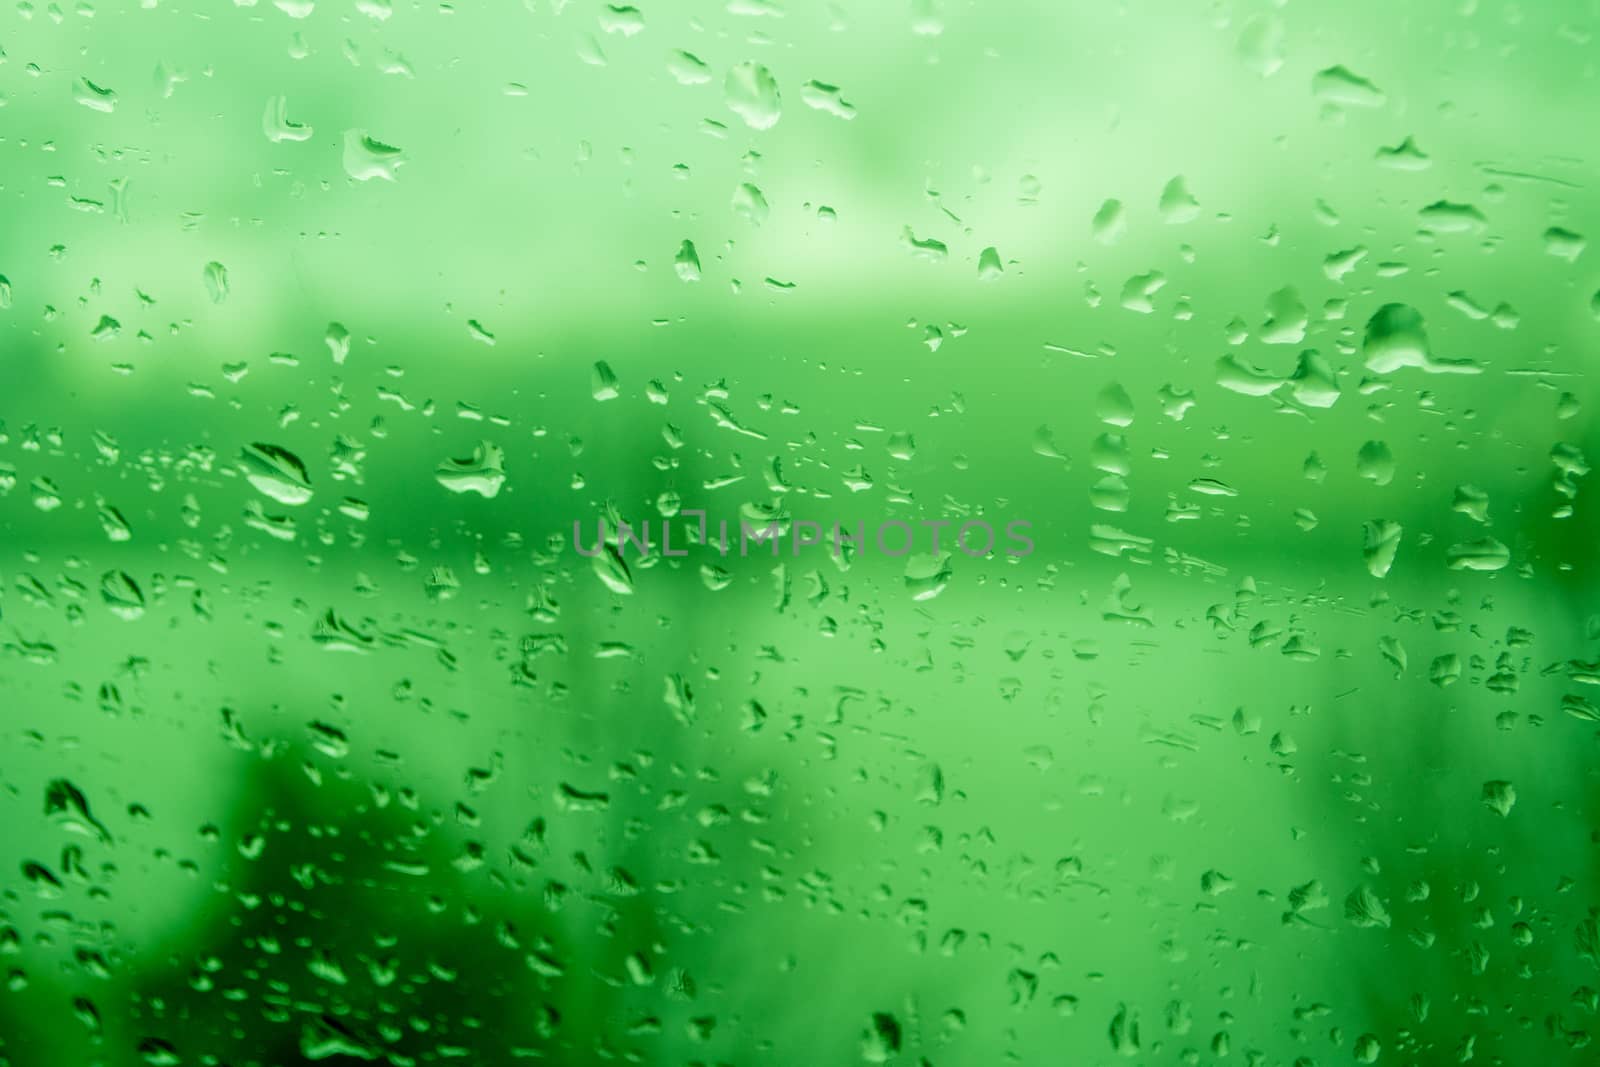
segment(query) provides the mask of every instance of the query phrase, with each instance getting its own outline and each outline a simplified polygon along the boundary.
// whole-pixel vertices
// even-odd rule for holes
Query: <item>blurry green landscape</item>
[[[0,27],[0,951],[0,1064],[512,1063],[701,1064],[1588,1064],[1600,1004],[1600,648],[1592,478],[1600,315],[1594,122],[1600,4],[1393,4],[653,3],[145,2],[14,6]],[[686,521],[684,508],[722,519],[1030,521],[1036,551],[1022,558],[789,555],[586,558],[572,548],[573,523]]]

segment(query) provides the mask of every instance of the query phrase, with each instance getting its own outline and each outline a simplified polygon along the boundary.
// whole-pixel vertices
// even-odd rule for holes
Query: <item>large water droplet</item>
[[[368,136],[365,130],[353,129],[345,133],[343,156],[343,167],[352,179],[366,181],[377,178],[389,181],[395,180],[395,171],[406,161],[402,150]]]
[[[305,465],[294,453],[275,445],[264,443],[255,443],[242,450],[240,466],[248,482],[260,492],[284,504],[293,506],[302,505],[311,499],[312,491]]]
[[[436,479],[443,487],[455,493],[473,492],[489,499],[497,495],[505,482],[503,450],[491,442],[484,441],[475,446],[471,458],[447,460],[436,469]]]
[[[1382,106],[1386,100],[1385,94],[1371,82],[1342,66],[1334,66],[1318,72],[1314,77],[1312,85],[1314,95],[1325,103],[1350,107],[1362,107],[1369,108]]]
[[[1477,374],[1482,369],[1468,360],[1454,361],[1436,360],[1431,353],[1421,314],[1409,305],[1391,302],[1379,308],[1368,321],[1363,346],[1364,361],[1367,368],[1377,374],[1389,374],[1404,368],[1418,368],[1430,373],[1454,373]]]
[[[757,63],[748,61],[736,65],[729,71],[724,84],[725,103],[750,127],[760,130],[769,129],[777,123],[781,115],[781,102],[777,82],[767,67]]]

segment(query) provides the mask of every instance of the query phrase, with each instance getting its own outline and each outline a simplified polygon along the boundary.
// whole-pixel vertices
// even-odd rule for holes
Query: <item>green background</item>
[[[303,1061],[645,1063],[1587,1063],[1600,999],[1593,489],[1600,268],[1595,265],[1597,3],[783,3],[211,4],[19,4],[0,14],[0,580],[0,1058],[11,1064],[289,1064]],[[675,504],[726,519],[1030,521],[1037,551],[1023,559],[759,558],[628,558],[625,582],[572,551],[573,522],[660,520]],[[244,455],[262,443],[298,456],[310,495],[252,487]],[[474,455],[503,457],[498,493],[451,492],[438,474]],[[744,63],[771,77],[779,108],[734,107]],[[1428,355],[1395,367],[1386,332],[1419,316]],[[1364,551],[1381,522],[1402,531],[1387,572]],[[1452,565],[1486,538],[1504,549],[1492,571]],[[615,373],[616,397],[596,399],[596,363]],[[674,265],[690,240],[700,276]]]

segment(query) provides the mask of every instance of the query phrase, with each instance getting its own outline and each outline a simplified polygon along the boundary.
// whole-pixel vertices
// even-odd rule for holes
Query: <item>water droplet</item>
[[[597,67],[603,67],[607,65],[607,59],[597,40],[593,34],[581,34],[577,43],[577,55],[580,61],[588,66]]]
[[[47,512],[54,511],[62,505],[61,492],[53,481],[46,477],[40,476],[31,482],[32,503],[41,511]]]
[[[76,101],[87,108],[104,113],[110,113],[115,110],[117,99],[116,93],[110,89],[99,86],[87,78],[83,78],[74,86],[73,94]]]
[[[1241,395],[1252,396],[1266,396],[1274,392],[1284,384],[1284,379],[1256,368],[1235,355],[1230,354],[1220,358],[1216,365],[1216,382],[1220,387]]]
[[[1111,245],[1121,236],[1125,228],[1123,205],[1118,199],[1107,199],[1096,212],[1091,221],[1091,231],[1095,240],[1106,245]]]
[[[801,87],[801,98],[805,104],[815,110],[820,110],[845,120],[852,120],[856,115],[856,108],[842,99],[841,90],[836,86],[813,80]]]
[[[1167,183],[1160,196],[1158,204],[1159,213],[1165,222],[1171,224],[1180,224],[1189,222],[1199,216],[1200,204],[1189,191],[1183,176],[1176,176]]]
[[[203,278],[206,290],[213,304],[220,304],[226,300],[229,292],[228,274],[224,264],[212,260],[204,268]]]
[[[901,1028],[893,1013],[876,1012],[871,1015],[861,1043],[862,1059],[869,1063],[887,1064],[900,1053],[902,1039]]]
[[[1391,918],[1383,902],[1371,888],[1363,886],[1351,892],[1345,902],[1345,918],[1355,926],[1366,928],[1388,928],[1391,923]]]
[[[358,181],[368,181],[376,178],[394,182],[397,169],[406,161],[402,150],[370,137],[365,130],[352,129],[346,131],[344,139],[343,166],[349,176]]]
[[[1363,557],[1369,571],[1374,577],[1383,578],[1389,573],[1402,538],[1403,528],[1400,523],[1383,519],[1368,521],[1364,526],[1363,543]]]
[[[921,239],[916,237],[910,226],[906,226],[902,232],[902,240],[915,256],[933,262],[942,262],[947,258],[948,249],[944,242],[930,237]]]
[[[1154,308],[1152,297],[1167,284],[1165,277],[1160,271],[1151,271],[1146,273],[1133,276],[1125,283],[1120,296],[1121,307],[1142,314],[1153,314]]]
[[[1331,280],[1338,282],[1357,267],[1368,254],[1368,249],[1363,246],[1357,246],[1353,248],[1329,254],[1324,260],[1323,265],[1324,274]]]
[[[1558,227],[1551,227],[1544,232],[1543,239],[1546,253],[1573,263],[1583,252],[1586,247],[1586,239],[1578,233]]]
[[[1189,410],[1194,407],[1196,401],[1193,390],[1178,387],[1169,383],[1163,385],[1157,393],[1163,415],[1176,421],[1182,421]]]
[[[1134,407],[1132,399],[1124,388],[1118,383],[1112,383],[1104,388],[1097,397],[1095,408],[1096,415],[1101,421],[1113,426],[1121,428],[1131,425],[1134,418]]]
[[[102,575],[101,586],[102,599],[114,614],[128,622],[141,618],[145,610],[145,596],[135,580],[124,571],[112,570]]]
[[[1429,679],[1431,683],[1442,688],[1458,681],[1462,672],[1462,664],[1459,656],[1452,654],[1446,654],[1434,658],[1429,669]]]
[[[1283,20],[1274,13],[1261,13],[1250,18],[1243,26],[1237,44],[1237,52],[1247,68],[1263,77],[1269,77],[1282,67],[1285,57],[1285,32]]]
[[[1291,394],[1296,401],[1309,407],[1328,408],[1334,405],[1341,396],[1335,373],[1331,365],[1314,350],[1306,350],[1301,353],[1296,371],[1290,378]]]
[[[701,264],[695,247],[692,241],[684,239],[674,259],[674,267],[678,276],[685,282],[696,282],[701,280]]]
[[[1421,314],[1409,305],[1390,303],[1379,308],[1368,321],[1363,344],[1363,357],[1367,369],[1378,374],[1389,374],[1404,368],[1418,368],[1430,373],[1454,373],[1477,374],[1482,369],[1468,360],[1454,361],[1436,360],[1431,353]]]
[[[934,554],[925,553],[908,557],[904,574],[905,586],[914,601],[923,601],[935,598],[946,588],[952,575],[949,555],[944,553]]]
[[[944,31],[944,23],[938,9],[937,0],[912,0],[912,32],[919,36],[939,36]]]
[[[376,637],[364,632],[342,617],[330,607],[313,625],[311,639],[319,647],[327,651],[348,652],[363,654],[370,652],[375,647]]]
[[[1427,169],[1431,164],[1431,159],[1421,151],[1412,137],[1408,136],[1399,144],[1393,147],[1381,147],[1377,150],[1376,159],[1379,165],[1390,169],[1406,171],[1418,171]]]
[[[1116,513],[1127,512],[1131,497],[1131,490],[1124,476],[1119,474],[1107,474],[1089,487],[1089,499],[1092,506],[1099,510]]]
[[[995,247],[991,246],[983,249],[980,254],[978,264],[978,276],[980,280],[993,280],[1002,276],[1004,271],[998,251]]]
[[[44,814],[72,832],[94,837],[105,843],[111,842],[111,835],[104,825],[91,814],[89,804],[83,792],[68,779],[55,779],[47,784],[44,802]]]
[[[350,333],[341,323],[331,322],[325,331],[324,340],[335,364],[343,364],[348,356],[350,349]]]
[[[1136,1013],[1130,1011],[1126,1004],[1119,1004],[1117,1010],[1111,1020],[1107,1031],[1110,1043],[1114,1052],[1125,1057],[1137,1057],[1141,1049],[1139,1021]]]
[[[781,102],[777,81],[766,67],[752,61],[746,61],[731,68],[724,82],[725,104],[751,128],[759,130],[771,129],[781,117]]]
[[[1464,514],[1480,523],[1488,524],[1490,520],[1488,515],[1489,499],[1487,492],[1470,484],[1456,486],[1452,507],[1454,511]]]
[[[616,376],[605,361],[598,361],[593,365],[591,380],[592,394],[595,400],[604,401],[615,399],[619,394]]]
[[[752,183],[742,183],[736,187],[732,199],[732,208],[735,214],[758,226],[766,221],[770,212],[768,203],[760,189]]]
[[[713,80],[713,74],[709,66],[695,55],[686,51],[679,50],[670,53],[667,61],[668,71],[679,84],[688,86],[706,84]]]
[[[335,1017],[324,1014],[304,1023],[300,1029],[298,1046],[300,1055],[307,1060],[346,1059],[368,1061],[380,1060],[382,1053],[372,1043],[359,1037]]]
[[[263,132],[271,143],[302,142],[310,139],[314,132],[312,127],[290,121],[287,117],[287,102],[285,97],[275,96],[268,100],[263,117]]]
[[[599,550],[592,557],[591,561],[594,572],[599,580],[611,591],[620,595],[631,595],[634,590],[633,576],[623,556],[613,544],[606,542],[599,546]]]
[[[1434,234],[1465,233],[1476,232],[1484,228],[1487,222],[1485,216],[1474,205],[1440,200],[1426,206],[1418,212],[1419,220],[1425,231]]]
[[[1236,489],[1215,478],[1195,478],[1189,484],[1189,490],[1204,495],[1222,497],[1235,497],[1239,494]]]
[[[131,527],[126,519],[118,509],[102,502],[98,508],[98,516],[101,522],[102,528],[109,540],[120,543],[131,540],[132,534]]]
[[[177,1067],[183,1062],[174,1045],[158,1038],[148,1037],[140,1042],[137,1049],[139,1056],[151,1067]]]
[[[1485,805],[1502,817],[1508,817],[1517,799],[1515,787],[1512,782],[1503,780],[1494,780],[1483,783],[1481,797]]]
[[[1395,464],[1391,451],[1385,442],[1373,440],[1365,442],[1360,448],[1357,458],[1357,472],[1360,477],[1367,479],[1380,486],[1389,484],[1393,479],[1395,471]]]
[[[635,36],[645,28],[644,16],[638,7],[628,5],[606,5],[601,11],[598,17],[599,24],[603,32],[610,34],[618,34],[626,38]]]
[[[1284,287],[1270,294],[1267,300],[1266,317],[1261,334],[1261,341],[1266,344],[1296,344],[1304,341],[1308,320],[1308,311],[1293,287]]]
[[[503,450],[490,441],[483,441],[474,447],[473,454],[469,458],[447,460],[436,469],[435,476],[440,485],[454,493],[461,494],[471,492],[487,498],[494,498],[500,491],[505,481]]]
[[[1314,96],[1325,103],[1350,107],[1372,108],[1382,106],[1386,100],[1385,94],[1372,83],[1340,65],[1327,68],[1314,75],[1312,85]]]
[[[286,505],[296,506],[305,504],[313,495],[305,465],[296,455],[286,449],[268,443],[255,443],[242,450],[240,466],[248,482],[263,494]]]
[[[1033,435],[1032,450],[1035,454],[1049,459],[1066,460],[1066,456],[1059,448],[1054,441],[1052,431],[1046,426],[1039,426]]]
[[[1453,545],[1447,550],[1446,557],[1449,568],[1453,570],[1466,570],[1490,572],[1501,570],[1510,562],[1510,552],[1506,545],[1491,537],[1486,537],[1473,541]]]

